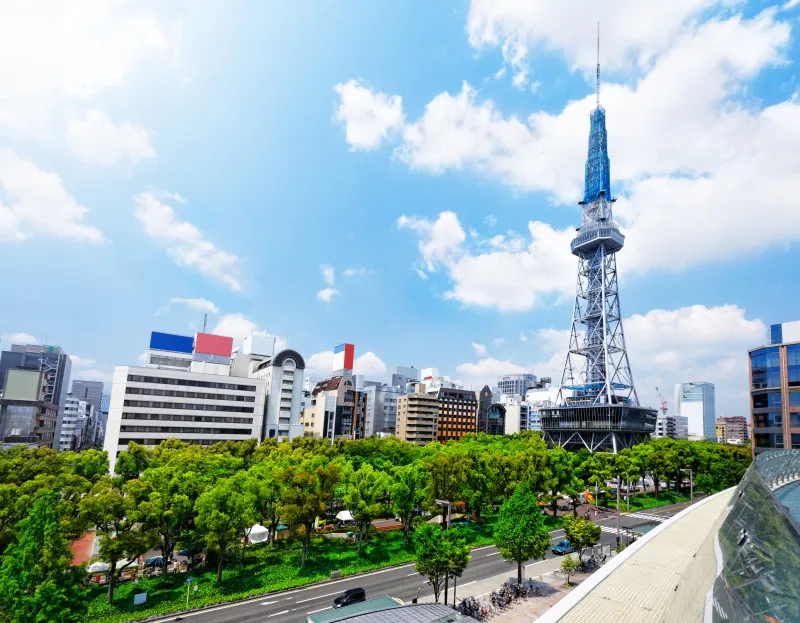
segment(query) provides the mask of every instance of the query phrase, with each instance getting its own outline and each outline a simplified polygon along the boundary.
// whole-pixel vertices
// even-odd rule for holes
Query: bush
[[[632,512],[640,510],[659,507],[687,501],[691,498],[686,495],[679,495],[672,491],[660,491],[657,499],[653,493],[647,493],[630,496],[630,511]],[[627,506],[622,500],[619,507],[622,512],[626,512]]]

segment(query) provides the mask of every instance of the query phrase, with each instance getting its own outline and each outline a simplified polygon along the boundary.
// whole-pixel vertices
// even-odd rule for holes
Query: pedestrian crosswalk
[[[605,526],[599,526],[602,531],[609,533],[617,534],[617,531],[615,527]],[[633,536],[632,531],[622,528],[621,527],[620,534],[623,536]]]
[[[657,516],[639,512],[629,513],[627,516],[630,517],[648,520],[657,522],[661,523],[667,519],[666,517]]]

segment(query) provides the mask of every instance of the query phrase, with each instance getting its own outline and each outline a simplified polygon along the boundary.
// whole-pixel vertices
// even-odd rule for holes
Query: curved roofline
[[[305,369],[305,363],[303,358],[297,351],[290,349],[286,349],[279,352],[272,360],[272,365],[277,366],[282,366],[284,362],[287,358],[291,358],[295,360],[296,366],[299,369]]]

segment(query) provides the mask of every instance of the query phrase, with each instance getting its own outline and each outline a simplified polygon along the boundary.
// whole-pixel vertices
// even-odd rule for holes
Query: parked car
[[[552,553],[559,555],[565,555],[576,551],[568,539],[563,539],[552,548]]]
[[[338,608],[362,602],[366,600],[366,594],[364,588],[353,588],[345,591],[334,600],[333,608]]]

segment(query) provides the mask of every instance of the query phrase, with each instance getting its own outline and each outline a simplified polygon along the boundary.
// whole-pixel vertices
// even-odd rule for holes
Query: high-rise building
[[[362,391],[366,398],[365,436],[369,437],[375,435],[393,435],[396,431],[397,397],[404,393],[400,388],[367,380]]]
[[[591,451],[628,447],[647,439],[655,431],[656,411],[640,406],[633,380],[625,343],[619,297],[616,255],[623,247],[625,239],[613,217],[611,188],[605,110],[599,105],[599,89],[597,105],[590,115],[590,131],[588,153],[585,169],[585,185],[582,205],[582,222],[571,244],[571,251],[578,259],[578,283],[567,355],[561,382],[562,389],[571,391],[570,397],[560,393],[556,406],[542,409],[542,429],[547,440],[551,443],[570,448],[585,447]],[[597,69],[599,86],[599,58]]]
[[[353,376],[334,376],[317,384],[311,394],[310,406],[306,407],[302,415],[303,436],[333,438],[358,439],[365,437],[367,410],[367,397],[365,393],[356,391]]]
[[[232,338],[202,333],[192,337],[153,333],[144,367],[122,366],[115,367],[104,444],[113,471],[117,456],[131,440],[151,447],[166,439],[175,438],[191,443],[210,445],[223,441],[274,438],[281,440],[301,435],[300,414],[305,363],[299,353],[288,349],[275,354],[255,352],[268,349],[254,345],[232,353]]]
[[[511,396],[517,395],[524,398],[528,389],[535,388],[537,381],[535,374],[522,373],[520,374],[510,374],[498,377],[497,383],[500,393]]]
[[[487,384],[481,390],[476,391],[476,395],[478,403],[477,428],[477,432],[489,433],[488,410],[493,402],[493,396],[491,390]]]
[[[102,399],[104,388],[103,382],[86,380],[73,380],[72,385],[72,395],[79,400],[84,400],[94,407],[100,412]]]
[[[401,439],[419,445],[423,445],[436,441],[439,409],[439,400],[437,396],[427,394],[425,383],[419,383],[414,388],[415,392],[397,396],[397,425],[396,436]]]
[[[478,404],[474,390],[447,388],[440,388],[437,394],[439,405],[439,412],[437,426],[437,440],[444,443],[452,439],[458,439],[468,433],[476,433]]]
[[[688,418],[683,416],[669,415],[658,415],[656,424],[656,428],[653,437],[656,438],[668,437],[674,439],[688,439]]]
[[[752,426],[752,445],[754,454],[771,449],[800,448],[800,342],[783,342],[782,325],[772,325],[770,332],[770,344],[749,350],[750,372],[750,383]]]
[[[59,346],[43,345],[20,345],[12,344],[10,351],[3,351],[0,357],[0,384],[5,378],[8,370],[18,368],[43,372],[44,386],[41,403],[57,405],[57,415],[55,440],[60,437],[60,430],[68,389],[71,370],[71,359]],[[59,443],[55,443],[56,449]]]
[[[704,382],[687,382],[675,384],[675,409],[676,415],[686,417],[688,421],[688,431],[689,439],[706,439],[712,441],[716,439],[715,387],[712,383]]]
[[[79,412],[82,411],[81,401],[72,394],[70,392],[66,397],[64,412],[59,438],[58,451],[66,451],[76,449],[76,441],[75,437],[76,431],[76,424]],[[82,403],[86,404],[85,399]]]
[[[46,371],[23,367],[7,369],[3,375],[2,392],[0,399],[0,441],[4,450],[15,446],[59,448],[56,434],[59,406],[51,402],[53,390]]]

